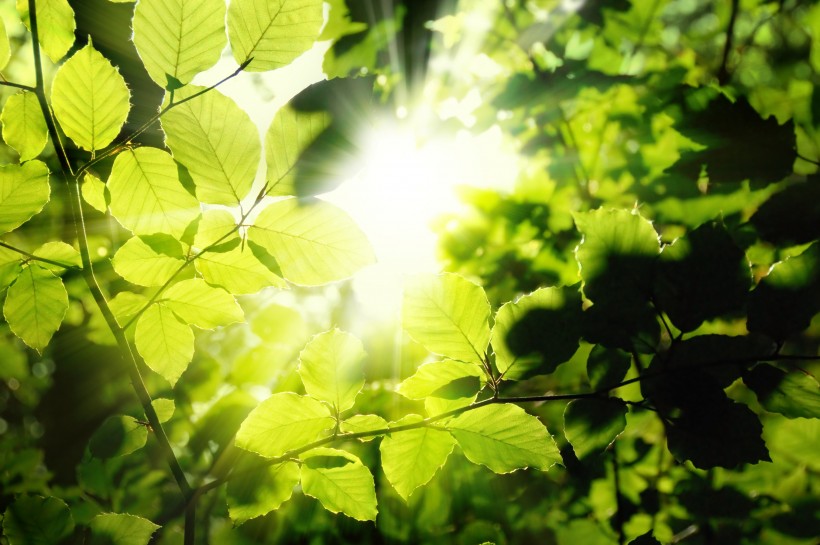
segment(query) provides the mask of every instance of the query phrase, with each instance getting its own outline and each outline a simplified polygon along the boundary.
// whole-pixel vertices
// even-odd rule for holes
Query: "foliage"
[[[820,303],[818,220],[820,6],[813,2],[669,0],[602,2],[448,2],[359,2],[304,0],[183,0],[104,3],[134,28],[110,44],[78,26],[87,7],[64,0],[22,0],[0,12],[0,70],[4,101],[0,180],[0,274],[5,322],[0,326],[2,543],[115,544],[344,542],[507,543],[815,543],[817,530],[820,393],[817,381]],[[321,198],[361,161],[357,131],[388,112],[434,109],[448,100],[461,103],[460,112],[436,111],[443,132],[501,130],[515,141],[523,160],[515,189],[507,192],[463,188],[466,211],[440,220],[441,255],[449,272],[409,277],[403,293],[400,342],[379,331],[350,332],[348,279],[375,260],[368,238],[345,211]],[[276,113],[262,143],[251,116],[218,88],[229,79],[285,67],[315,44],[330,41],[323,68],[331,78],[304,89]],[[228,43],[236,70],[209,87],[191,81],[216,63]],[[155,110],[139,118],[141,84],[162,93]],[[130,49],[143,81],[126,78],[130,63],[114,61],[116,49]],[[330,308],[333,318],[310,313],[317,294]],[[402,353],[397,374],[378,366]]]

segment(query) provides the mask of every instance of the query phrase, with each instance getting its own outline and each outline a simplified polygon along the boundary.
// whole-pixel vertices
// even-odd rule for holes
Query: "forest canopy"
[[[339,543],[813,545],[820,534],[820,384],[820,3],[796,0],[230,0],[21,0],[0,4],[0,449],[0,544],[117,545]]]

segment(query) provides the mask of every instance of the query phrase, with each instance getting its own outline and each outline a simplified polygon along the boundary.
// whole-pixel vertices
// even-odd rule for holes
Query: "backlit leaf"
[[[483,288],[458,275],[449,273],[440,275],[419,275],[408,280],[405,286],[402,308],[402,323],[405,330],[417,341],[430,351],[456,360],[479,363],[483,360],[489,342],[490,332],[489,324],[490,306]]]
[[[625,428],[627,409],[626,404],[619,399],[612,398],[604,399],[578,399],[569,403],[564,413],[565,434],[578,458],[582,459],[591,454],[603,452]]]
[[[267,132],[265,139],[265,156],[267,168],[266,182],[267,194],[276,196],[295,195],[296,191],[294,180],[296,166],[302,153],[329,125],[331,121],[330,115],[325,111],[311,112],[303,112],[286,105],[277,112]]]
[[[124,326],[129,320],[133,316],[142,310],[148,302],[148,298],[141,294],[133,293],[128,291],[124,291],[119,293],[109,300],[109,305],[116,319],[120,326]]]
[[[229,211],[222,209],[208,209],[203,212],[197,226],[197,231],[194,238],[194,246],[203,251],[208,248],[212,251],[222,251],[239,246],[240,243],[236,219]]]
[[[100,212],[106,213],[108,206],[108,199],[106,195],[107,190],[104,182],[94,175],[86,172],[83,177],[81,188],[82,197],[91,207]]]
[[[13,500],[5,510],[2,521],[4,534],[11,545],[54,545],[72,533],[74,526],[74,521],[68,506],[60,498],[31,495],[22,495]]]
[[[507,473],[527,467],[545,470],[562,460],[555,442],[540,421],[516,405],[508,404],[493,404],[468,411],[446,422],[445,426],[457,440],[467,458],[474,463],[484,465],[497,473]]]
[[[178,177],[176,165],[170,155],[156,148],[142,147],[121,152],[115,160],[108,183],[111,198],[110,209],[113,216],[127,229],[138,235],[165,233],[180,238],[187,227],[199,214],[199,201],[185,190]]]
[[[35,256],[48,259],[66,265],[63,267],[44,262],[38,262],[38,266],[45,268],[56,273],[60,273],[70,267],[81,268],[81,258],[80,254],[75,248],[64,242],[58,241],[51,241],[43,244],[32,252]]]
[[[244,320],[244,314],[233,296],[224,290],[210,286],[204,281],[200,279],[188,279],[177,283],[170,287],[164,294],[163,299],[167,305],[178,316],[187,323],[205,329],[209,329]]]
[[[242,457],[233,471],[237,474],[228,482],[227,491],[227,500],[230,519],[236,524],[241,524],[249,520],[266,514],[277,509],[291,497],[294,488],[300,481],[300,467],[294,462],[290,461],[279,464],[272,465],[250,453]]]
[[[167,235],[149,235],[151,236],[132,237],[117,251],[112,260],[115,272],[130,282],[142,286],[161,286],[173,276],[185,263],[181,245],[177,240]]]
[[[92,151],[101,149],[113,141],[119,132],[128,115],[130,107],[130,93],[123,78],[112,64],[89,43],[77,52],[59,68],[54,78],[52,89],[52,104],[55,116],[66,134],[81,148]]]
[[[11,54],[9,41],[5,25],[5,23],[1,17],[0,19],[0,70],[2,70],[7,64],[10,59]]]
[[[87,544],[91,545],[148,545],[151,537],[160,527],[147,519],[129,514],[103,513],[94,517],[89,523],[91,531],[91,537]]]
[[[41,48],[55,64],[64,57],[74,43],[75,39],[74,33],[76,26],[74,18],[74,12],[67,0],[36,0],[38,31]],[[17,9],[26,27],[30,29],[28,0],[17,0]]]
[[[36,160],[20,165],[0,165],[0,234],[6,233],[15,229],[27,221],[41,210],[49,200],[50,195],[49,176],[49,171],[45,163]]]
[[[373,414],[359,414],[351,417],[345,420],[340,423],[340,431],[343,433],[360,433],[386,429],[388,426],[388,422],[380,416]],[[360,441],[369,441],[376,438],[376,434],[371,436],[363,437],[359,438]]]
[[[148,429],[130,416],[117,415],[108,417],[93,434],[89,441],[89,450],[94,457],[101,459],[105,459],[127,455],[141,448],[147,443]]]
[[[631,356],[627,353],[617,349],[606,348],[600,345],[596,345],[591,351],[587,360],[587,373],[592,390],[599,390],[612,387],[623,381],[631,365]]]
[[[171,419],[175,411],[175,403],[173,399],[165,398],[154,398],[152,401],[152,405],[161,424]]]
[[[483,371],[478,365],[466,363],[454,360],[443,360],[445,361],[427,363],[419,366],[415,373],[400,383],[396,391],[409,399],[425,399],[429,397],[437,397],[453,400],[460,399],[465,404],[471,403],[475,398],[482,385]]]
[[[60,326],[68,308],[68,295],[61,279],[42,267],[32,264],[25,268],[9,288],[3,310],[4,316],[12,331],[29,346],[41,353],[48,344],[53,334]]]
[[[339,413],[352,407],[365,381],[363,369],[363,363],[367,355],[360,340],[350,334],[337,329],[321,333],[312,338],[300,355],[298,371],[307,393],[316,398],[330,403]]]
[[[406,501],[416,488],[429,482],[446,461],[455,446],[456,442],[448,432],[427,427],[394,432],[384,437],[380,445],[382,468],[388,480],[400,496]],[[410,415],[393,424],[397,426],[414,423],[422,420],[420,416]]]
[[[318,438],[320,433],[331,428],[335,422],[328,407],[315,399],[287,392],[275,394],[256,406],[242,423],[236,436],[236,445],[241,448],[271,458],[281,455],[288,451],[310,443]]]
[[[234,294],[246,294],[255,293],[266,287],[286,288],[287,285],[284,280],[269,269],[257,258],[248,244],[244,248],[238,247],[226,252],[208,252],[199,257],[194,264],[206,282],[223,288]]]
[[[167,88],[169,75],[184,84],[189,83],[194,76],[216,64],[227,41],[225,33],[225,2],[221,0],[141,0],[136,7],[133,19],[133,42],[149,75],[160,87]]]
[[[319,285],[349,277],[363,267],[374,262],[373,251],[364,234],[346,213],[333,205],[320,200],[304,202],[291,198],[272,203],[261,212],[249,229],[249,239],[266,249],[277,261],[286,280],[301,285]]]
[[[756,365],[749,373],[743,375],[743,382],[756,394],[758,399],[766,410],[779,413],[789,418],[820,418],[820,386],[814,377],[798,370],[787,373],[777,368],[767,364]]]
[[[4,289],[14,281],[22,270],[22,255],[16,252],[0,246],[0,290]]]
[[[167,136],[167,144],[173,153],[175,159],[186,167],[195,184],[197,197],[204,203],[237,205],[247,194],[254,180],[261,152],[258,130],[247,113],[230,98],[214,89],[168,111],[162,118],[162,124]],[[182,100],[206,89],[191,85],[177,91],[174,96],[174,100]]]
[[[4,105],[0,120],[3,125],[3,138],[5,142],[19,153],[21,162],[35,158],[42,152],[48,139],[47,127],[37,97],[33,92],[24,91],[9,97]]]
[[[158,303],[151,306],[142,314],[137,322],[135,333],[135,342],[137,350],[150,368],[165,378],[173,386],[185,370],[193,357],[194,347],[194,334],[190,327],[180,320],[171,309],[162,303]]]
[[[355,456],[344,451],[320,447],[301,455],[301,459],[309,463],[313,457],[339,457],[347,463],[339,467],[313,467],[308,463],[302,465],[301,480],[303,492],[307,495],[318,499],[324,508],[334,513],[342,513],[354,519],[363,521],[376,519],[377,507],[374,479],[368,468]]]
[[[250,71],[267,71],[287,65],[301,54],[311,48],[318,34],[323,21],[321,0],[236,0],[230,3],[228,11],[228,26],[230,42],[234,58],[239,65],[251,58],[254,59],[246,69]]]
[[[298,311],[290,307],[272,303],[264,307],[254,315],[250,322],[251,329],[264,343],[279,343],[300,349],[305,345],[309,336],[308,328],[304,318]]]

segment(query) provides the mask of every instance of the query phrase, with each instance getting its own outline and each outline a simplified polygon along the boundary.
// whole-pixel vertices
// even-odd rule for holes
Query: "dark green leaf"
[[[136,421],[133,417],[125,416],[111,416],[105,420],[92,436],[89,442],[89,450],[93,456],[103,459],[126,455],[143,447],[147,440],[148,430],[146,426]]]
[[[762,364],[755,367],[743,376],[744,383],[755,392],[760,402],[766,410],[779,413],[789,418],[820,418],[820,386],[815,378],[810,375],[800,371],[786,372],[767,364]]]
[[[606,399],[583,399],[575,400],[569,403],[564,413],[564,429],[566,437],[579,459],[583,459],[591,454],[603,452],[625,429],[627,409],[626,405],[622,400],[615,398]]]
[[[596,391],[612,387],[622,382],[628,371],[631,364],[631,358],[630,354],[617,349],[606,348],[600,345],[596,345],[590,353],[587,362],[587,373],[592,389]]]
[[[247,452],[234,467],[235,476],[228,482],[227,491],[227,500],[230,518],[236,524],[241,524],[250,519],[258,517],[277,509],[291,497],[292,493],[300,478],[300,467],[294,462],[290,461],[280,464],[272,465],[262,458]]]
[[[128,514],[103,513],[95,517],[90,521],[91,535],[88,545],[147,545],[152,536],[160,527],[149,520],[140,517]]]
[[[791,185],[782,191],[776,193],[760,206],[750,220],[757,230],[761,238],[774,244],[786,246],[807,243],[820,238],[820,176],[814,175],[808,178],[806,182]],[[820,95],[816,90],[814,95]]]
[[[60,498],[27,495],[19,497],[12,502],[5,511],[3,517],[3,532],[10,545],[55,545],[72,532],[74,528],[74,522],[68,506]]]

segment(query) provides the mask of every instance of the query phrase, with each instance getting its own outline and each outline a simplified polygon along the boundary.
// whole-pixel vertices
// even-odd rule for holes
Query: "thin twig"
[[[728,23],[722,56],[721,64],[718,71],[718,82],[721,86],[726,85],[729,81],[731,74],[728,69],[728,64],[729,56],[733,46],[734,36],[734,29],[739,10],[739,0],[732,0],[730,18]]]
[[[21,89],[32,92],[36,92],[36,88],[34,87],[8,81],[4,79],[0,81],[0,85],[5,86],[13,87]]]
[[[75,265],[63,263],[58,261],[36,255],[1,241],[0,242],[0,247],[3,247],[18,253],[24,256],[29,260],[38,261],[53,265],[58,266],[67,270],[81,270],[81,267]]]

